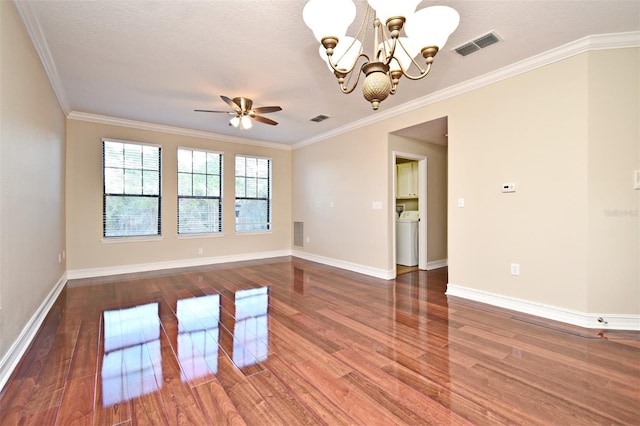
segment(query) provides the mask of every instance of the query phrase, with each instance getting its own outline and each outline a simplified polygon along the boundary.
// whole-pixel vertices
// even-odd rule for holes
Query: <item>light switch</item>
[[[458,198],[458,200],[457,204],[459,208],[463,208],[465,206],[465,202],[464,198]]]
[[[511,193],[516,192],[516,184],[514,183],[503,183],[501,187],[501,191],[504,193]]]

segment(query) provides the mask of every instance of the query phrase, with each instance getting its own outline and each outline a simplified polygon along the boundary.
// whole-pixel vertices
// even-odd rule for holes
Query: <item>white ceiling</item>
[[[65,112],[86,113],[227,135],[232,137],[292,145],[305,142],[362,120],[373,120],[418,99],[590,35],[640,31],[640,1],[549,0],[545,1],[423,1],[417,8],[438,4],[450,5],[461,14],[460,26],[436,58],[431,75],[420,81],[401,80],[398,93],[384,101],[376,113],[363,98],[359,87],[350,95],[341,94],[335,78],[318,55],[318,44],[302,20],[303,0],[240,0],[172,1],[110,0],[96,1],[34,1],[17,0],[16,4],[43,60]],[[193,109],[227,110],[219,95],[248,97],[254,99],[254,106],[280,105],[284,110],[266,116],[279,122],[278,127],[255,123],[252,129],[242,131],[228,126],[230,115],[199,113]],[[504,41],[463,58],[449,50],[494,30]],[[358,15],[348,34],[355,34],[362,18],[366,4],[365,0],[356,0]],[[332,117],[320,124],[309,121],[320,113]]]

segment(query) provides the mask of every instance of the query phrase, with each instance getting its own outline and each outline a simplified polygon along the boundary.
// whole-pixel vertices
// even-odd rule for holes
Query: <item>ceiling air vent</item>
[[[310,120],[310,121],[318,123],[323,121],[329,118],[329,116],[323,115],[318,115]]]
[[[477,38],[474,40],[452,49],[456,52],[462,56],[466,56],[479,50],[483,48],[487,47],[500,41],[501,40],[495,32],[491,32]]]

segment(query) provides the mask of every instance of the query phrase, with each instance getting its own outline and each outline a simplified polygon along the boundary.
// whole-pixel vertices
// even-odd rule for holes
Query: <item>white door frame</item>
[[[428,245],[427,224],[427,157],[422,155],[397,151],[393,151],[392,160],[393,199],[391,216],[394,221],[392,228],[394,269],[396,268],[396,228],[395,224],[396,216],[396,210],[395,210],[397,191],[397,186],[396,163],[398,158],[414,160],[418,161],[419,181],[418,206],[420,218],[419,223],[419,243],[418,247],[419,253],[419,269],[423,270],[427,270],[427,249]]]

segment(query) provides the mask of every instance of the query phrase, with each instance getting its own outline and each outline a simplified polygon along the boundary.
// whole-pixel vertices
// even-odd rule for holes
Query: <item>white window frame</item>
[[[131,241],[153,240],[162,238],[162,146],[157,144],[108,138],[102,138],[102,167],[103,183],[102,228],[102,236],[104,242]],[[114,192],[107,193],[106,182],[106,168],[114,169],[116,167],[107,167],[105,156],[105,144],[109,142],[130,145],[154,147],[158,149],[158,181],[157,194],[144,194],[144,177],[142,177],[141,190],[141,194],[125,193],[124,187],[122,193]],[[157,198],[157,225],[155,233],[107,235],[107,197],[142,197]],[[140,168],[134,168],[128,169],[123,162],[122,170],[136,170],[145,171],[143,164]],[[152,169],[146,170],[156,172]]]
[[[273,159],[270,157],[236,154],[234,160],[234,188],[235,224],[235,232],[239,234],[256,233],[267,233],[272,231],[272,213],[273,207],[272,203],[273,191],[272,185],[273,179]],[[257,200],[266,201],[266,222],[248,222],[242,223],[238,221],[241,216],[240,208],[242,207],[239,202],[243,200]],[[269,162],[268,163],[267,177],[262,177],[258,176],[257,166],[255,176],[246,176],[246,160],[245,163],[245,175],[238,175],[238,158],[248,159],[265,160]],[[247,196],[247,179],[256,179],[256,196]],[[264,182],[265,178],[267,187],[267,197],[257,197],[258,187],[259,180]],[[238,179],[244,179],[244,196],[239,196],[239,192]],[[243,226],[252,229],[241,229]]]
[[[223,152],[187,147],[178,147],[176,151],[176,160],[177,186],[176,190],[177,196],[177,232],[180,237],[216,235],[221,235],[223,231],[223,208],[224,156]],[[179,150],[194,152],[219,155],[219,187],[219,195],[215,196],[203,195],[205,196],[184,195],[180,195],[180,173],[191,174],[193,180],[193,175],[204,175],[200,173],[189,172],[180,171]],[[180,199],[203,199],[208,200],[215,199],[219,199],[218,210],[218,230],[203,232],[180,232]],[[204,172],[205,180],[210,176],[215,176],[217,174]],[[192,195],[193,193],[193,185],[192,187]]]

